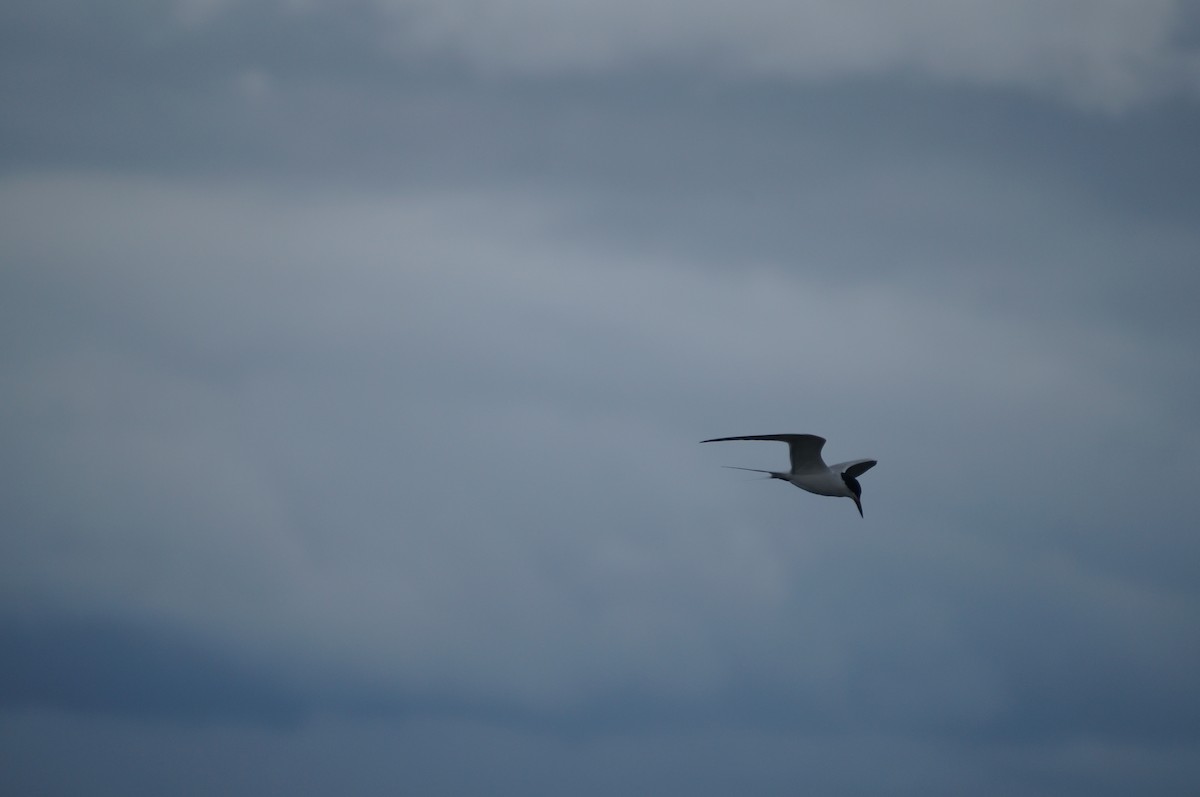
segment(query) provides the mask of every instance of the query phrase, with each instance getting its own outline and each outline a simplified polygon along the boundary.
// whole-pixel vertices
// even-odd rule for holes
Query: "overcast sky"
[[[109,0],[7,0],[0,8],[0,785],[4,794],[242,795],[1195,795],[1200,785],[1200,39],[1200,4],[1178,0],[699,0]],[[784,432],[823,434],[828,460],[879,459],[862,481],[864,509],[719,467],[783,468],[781,443],[697,444],[708,437]]]

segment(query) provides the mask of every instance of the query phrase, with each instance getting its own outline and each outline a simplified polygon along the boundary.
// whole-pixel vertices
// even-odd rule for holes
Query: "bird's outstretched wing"
[[[839,469],[846,475],[852,478],[857,478],[877,464],[877,460],[867,459],[841,463],[837,466],[832,466],[835,471]]]
[[[701,442],[713,442],[749,440],[760,440],[786,442],[789,447],[792,473],[802,473],[825,470],[826,466],[821,456],[821,452],[826,440],[820,436],[808,434],[778,434],[717,438]]]

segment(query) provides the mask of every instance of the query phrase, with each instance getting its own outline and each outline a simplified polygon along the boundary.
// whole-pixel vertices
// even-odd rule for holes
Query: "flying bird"
[[[775,434],[718,438],[702,441],[703,443],[712,442],[751,440],[780,441],[788,444],[790,453],[791,469],[787,472],[725,466],[731,468],[769,474],[770,478],[789,482],[801,489],[818,495],[851,498],[862,517],[861,488],[857,478],[876,465],[878,460],[864,459],[845,462],[827,466],[820,453],[826,442],[825,438],[810,434]]]

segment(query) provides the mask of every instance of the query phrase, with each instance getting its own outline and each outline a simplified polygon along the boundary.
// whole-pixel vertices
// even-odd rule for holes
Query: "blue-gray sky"
[[[0,681],[0,790],[10,794],[687,795],[1193,795],[1200,786],[1200,417],[1200,4],[1174,0],[860,0],[835,3],[515,0],[112,0],[12,0],[0,7]],[[787,454],[777,443],[696,444],[706,437],[777,432],[822,433],[830,459],[878,458],[863,480],[865,511],[717,466],[781,467]]]

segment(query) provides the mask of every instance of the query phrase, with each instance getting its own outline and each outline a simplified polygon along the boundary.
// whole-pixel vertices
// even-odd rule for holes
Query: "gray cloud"
[[[292,724],[298,719],[300,706],[288,689],[274,678],[221,656],[210,646],[180,637],[169,630],[151,632],[108,619],[92,620],[41,617],[36,621],[24,618],[0,625],[0,634],[6,653],[0,674],[0,704],[7,711],[33,706],[107,715],[215,721],[240,718],[272,724]]]
[[[1065,97],[1080,104],[1115,109],[1178,91],[1193,95],[1198,84],[1196,55],[1178,35],[1181,24],[1194,24],[1189,5],[1179,0],[1033,3],[951,2],[932,0],[899,4],[872,0],[838,4],[758,2],[753,5],[667,1],[563,4],[536,0],[500,5],[483,2],[415,2],[411,0],[381,0],[374,5],[394,20],[400,52],[453,56],[489,73],[528,75],[607,72],[647,64],[704,64],[734,75],[775,75],[807,81],[906,72],[923,79],[1025,90]],[[316,13],[323,3],[304,4],[305,13]]]
[[[13,735],[13,723],[0,721],[0,733],[18,754],[0,775],[7,787],[48,787],[56,793],[74,793],[104,782],[135,792],[147,782],[185,795],[233,788],[240,793],[317,795],[336,788],[367,795],[405,784],[429,794],[556,794],[565,790],[600,796],[642,786],[666,792],[704,793],[708,789],[750,785],[765,794],[785,794],[797,786],[849,793],[946,794],[965,790],[998,797],[1015,788],[1030,794],[1051,795],[1075,783],[1091,794],[1118,795],[1139,788],[1162,794],[1186,794],[1197,775],[1194,756],[1163,757],[1156,749],[1086,740],[1058,746],[1009,745],[988,750],[948,750],[923,738],[895,738],[881,734],[859,739],[849,748],[837,738],[706,729],[651,736],[609,737],[587,742],[545,739],[542,735],[471,722],[353,723],[322,719],[286,736],[247,729],[194,728],[183,734],[164,733],[162,728],[74,717],[38,715],[22,723],[20,735]],[[80,750],[73,767],[40,767],[65,746]],[[124,751],[136,751],[142,766],[135,770],[122,766]]]
[[[667,5],[546,18],[543,31],[588,39],[579,48],[523,39],[533,5],[485,30],[468,6],[217,2],[130,7],[92,18],[25,2],[5,5],[2,136],[0,318],[0,590],[5,651],[0,733],[21,764],[0,774],[4,792],[78,792],[77,778],[126,792],[131,771],[177,794],[359,791],[560,793],[579,779],[594,793],[667,790],[856,793],[1190,793],[1197,735],[1195,534],[1196,252],[1197,105],[1141,67],[1187,54],[1187,6],[1147,6],[1141,34],[1115,45],[1107,37],[1126,5],[1089,5],[1087,52],[1113,68],[1068,81],[1076,40],[1051,68],[1039,62],[1040,13],[1077,13],[1072,6],[918,8],[878,42],[858,26],[890,12],[862,5],[829,10],[815,28],[852,38],[845,62],[801,50],[766,67],[744,57],[786,10],[732,26],[717,48],[698,52],[726,10],[703,7],[674,33],[644,20]],[[782,463],[779,446],[696,443],[707,436],[791,430],[825,433],[830,457],[880,459],[864,482],[865,512],[718,468]],[[932,45],[918,66],[911,49],[953,23],[982,60],[964,66]],[[247,766],[235,774],[210,765],[236,748]],[[1078,108],[1078,101],[1126,109],[1115,117]],[[1023,59],[1023,73],[978,64]],[[975,28],[998,31],[991,52]]]
[[[1051,602],[1063,578],[1079,578],[1075,601],[1047,630],[1103,684],[1158,683],[1139,657],[1122,664],[1104,638],[1126,634],[1137,649],[1194,662],[1196,650],[1172,651],[1192,598],[1149,592],[1126,572],[1089,574],[1084,559],[1129,551],[1118,504],[1089,505],[1096,486],[1128,475],[1088,456],[1099,445],[1139,448],[1163,439],[1145,391],[1163,389],[1140,347],[1115,352],[1098,330],[1052,319],[1011,321],[945,295],[823,284],[789,272],[694,273],[665,262],[615,263],[574,247],[554,220],[563,212],[535,201],[474,196],[288,205],[243,191],[171,189],[131,181],[57,180],[12,187],[7,237],[19,260],[48,256],[71,271],[25,274],[26,295],[51,295],[91,331],[66,341],[42,338],[43,353],[11,373],[13,451],[27,453],[25,516],[42,541],[23,538],[7,581],[28,595],[55,595],[62,572],[74,572],[73,599],[121,615],[152,604],[170,620],[267,658],[309,688],[361,690],[398,700],[409,691],[466,695],[522,714],[585,711],[626,692],[720,707],[731,693],[733,711],[820,715],[823,728],[857,721],[1042,728],[1028,705],[1071,719],[1079,715],[1031,694],[1070,675],[1007,631],[1010,619],[1039,613],[994,585],[978,595],[976,612],[946,612],[919,582],[972,591],[951,572],[1005,556],[1026,590]],[[706,521],[716,502],[688,486],[719,462],[764,462],[778,451],[694,455],[686,476],[661,469],[702,428],[731,422],[717,406],[747,401],[742,394],[777,398],[749,414],[787,418],[795,395],[846,439],[869,440],[893,473],[866,490],[869,513],[907,519],[876,546],[947,545],[941,501],[988,506],[974,531],[986,542],[963,562],[921,553],[890,597],[860,587],[893,566],[849,542],[806,554],[775,537]],[[1093,613],[1129,594],[1145,595],[1144,617],[1177,617],[1162,638],[1098,623]],[[1085,452],[1070,481],[1022,472],[1027,461],[1053,462],[1062,451]],[[924,468],[961,459],[968,440],[990,452],[977,466],[953,469],[930,494]],[[1089,544],[1069,532],[1038,543],[1021,525],[1093,522]],[[763,501],[791,515],[797,496],[754,492],[739,511]],[[841,561],[850,591],[815,570],[826,556]],[[818,524],[846,525],[853,514],[806,505]],[[806,350],[792,341],[816,340],[833,329],[846,348]],[[870,415],[886,393],[890,417],[918,422],[904,431]],[[988,498],[992,479],[1024,497],[1019,507]],[[1124,422],[1140,428],[1144,441],[1092,434]],[[1059,558],[1070,548],[1070,569],[1043,571],[1038,557]],[[1151,709],[1129,727],[1181,722]],[[1161,552],[1191,550],[1183,535],[1158,538]],[[1162,362],[1163,374],[1186,365],[1182,350]],[[43,213],[60,213],[65,223],[36,227]],[[1174,524],[1147,506],[1141,522]],[[978,643],[955,641],[982,622]],[[1116,733],[1125,719],[1099,712]],[[661,412],[693,404],[669,421]]]
[[[568,136],[584,136],[601,149],[651,153],[666,167],[677,161],[653,144],[655,134],[671,134],[678,113],[701,113],[705,126],[714,122],[703,101],[716,91],[732,98],[776,103],[780,121],[802,119],[806,129],[845,129],[862,110],[844,100],[875,90],[866,105],[875,109],[891,99],[899,134],[921,123],[936,125],[928,140],[952,146],[955,137],[936,134],[947,106],[936,99],[947,86],[965,94],[982,84],[997,101],[1029,94],[1118,109],[1195,92],[1194,13],[1188,4],[1114,2],[1103,3],[841,4],[759,8],[688,4],[687,14],[666,4],[572,6],[572,13],[553,12],[559,5],[509,4],[497,20],[493,5],[437,4],[237,2],[115,6],[99,17],[82,7],[63,14],[42,3],[17,2],[5,5],[2,97],[22,109],[0,125],[8,160],[145,167],[245,173],[254,169],[333,170],[361,157],[359,172],[386,180],[474,175],[501,160],[528,169],[580,168]],[[964,106],[958,123],[969,138],[989,135],[988,121],[1036,146],[1040,136],[1064,134],[1055,123],[1023,132],[1002,109]],[[837,101],[807,114],[788,91],[825,92]],[[605,66],[587,67],[582,39],[595,41]],[[721,125],[733,136],[762,135],[764,128],[741,129],[736,116]],[[559,35],[570,44],[555,54],[537,55]],[[446,158],[447,130],[462,146]],[[1103,139],[1071,156],[1093,157]],[[939,117],[925,122],[920,106],[939,109]],[[521,67],[521,58],[532,58],[541,65]]]

